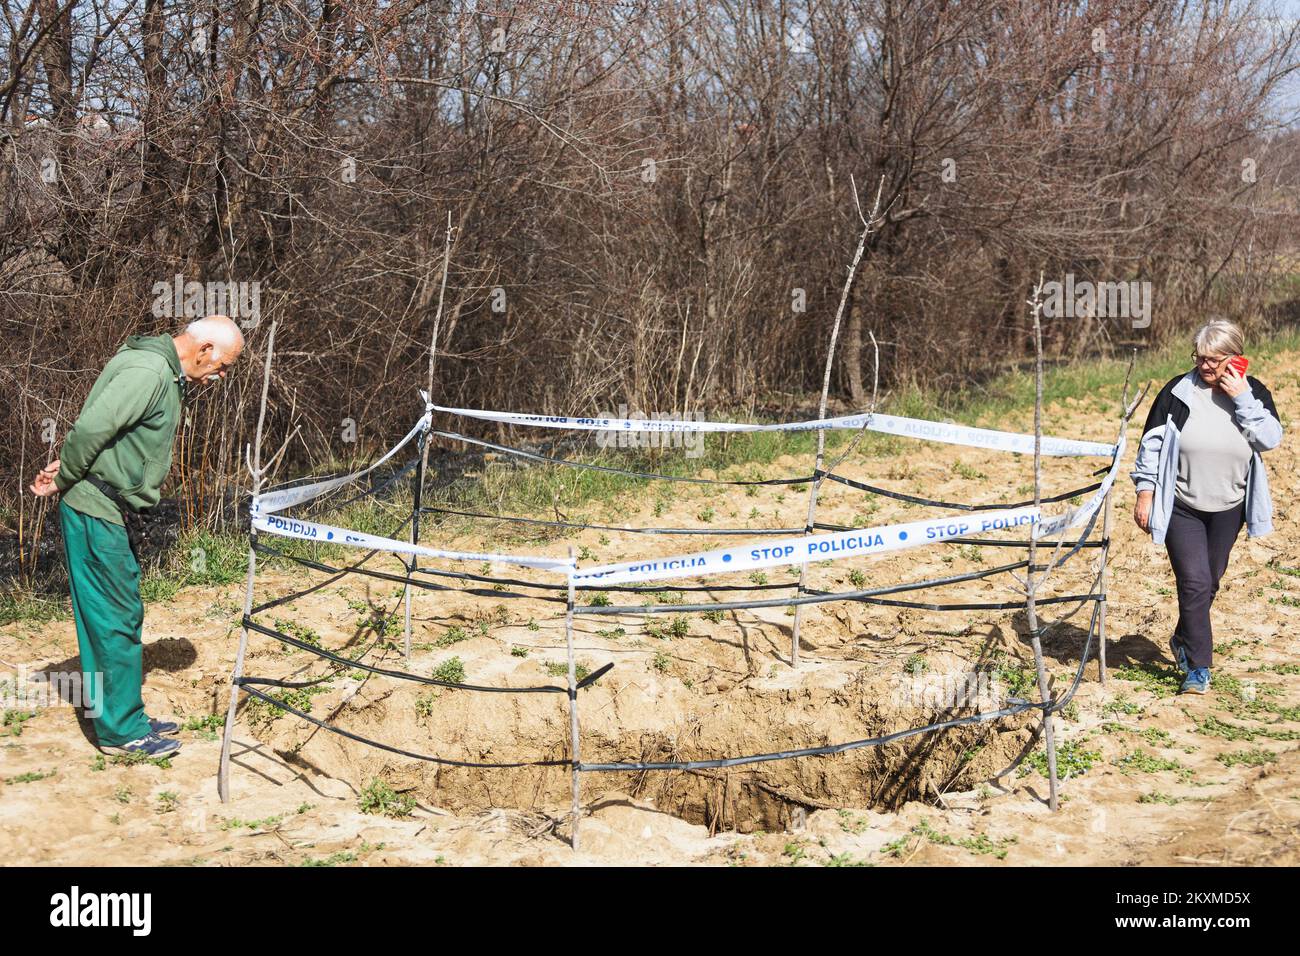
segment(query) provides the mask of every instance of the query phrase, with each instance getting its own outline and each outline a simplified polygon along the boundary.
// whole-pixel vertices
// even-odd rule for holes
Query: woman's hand
[[[1230,397],[1234,398],[1246,391],[1249,387],[1245,377],[1234,368],[1229,361],[1221,374],[1217,384],[1220,389]]]
[[[1133,515],[1136,524],[1145,533],[1150,533],[1150,516],[1153,500],[1153,491],[1148,490],[1138,492]]]

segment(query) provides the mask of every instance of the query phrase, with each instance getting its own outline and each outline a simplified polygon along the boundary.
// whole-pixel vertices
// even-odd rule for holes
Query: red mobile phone
[[[1229,365],[1240,375],[1244,377],[1249,363],[1245,356],[1235,356],[1229,360]]]

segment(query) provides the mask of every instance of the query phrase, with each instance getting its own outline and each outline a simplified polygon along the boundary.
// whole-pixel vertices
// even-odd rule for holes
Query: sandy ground
[[[1095,654],[1073,706],[1056,722],[1065,778],[1060,811],[1048,811],[1045,778],[1027,765],[1003,772],[1035,742],[1032,719],[1023,716],[834,756],[767,763],[723,771],[584,774],[580,852],[569,847],[569,775],[561,767],[488,770],[442,768],[374,750],[257,705],[242,705],[235,737],[231,802],[216,797],[219,735],[207,726],[183,732],[184,751],[166,767],[100,760],[90,728],[71,707],[51,707],[0,729],[0,858],[11,864],[591,865],[600,864],[817,865],[1293,865],[1300,861],[1300,692],[1293,633],[1300,614],[1300,536],[1296,531],[1297,443],[1292,434],[1268,456],[1277,525],[1273,536],[1238,543],[1216,605],[1216,686],[1207,697],[1179,697],[1166,642],[1177,616],[1172,577],[1164,554],[1133,526],[1127,469],[1119,486],[1109,589],[1108,682],[1099,684]],[[576,657],[585,667],[616,666],[582,696],[583,760],[702,758],[855,740],[971,712],[905,693],[974,668],[1012,682],[1032,659],[1022,612],[938,612],[829,602],[804,609],[799,671],[789,669],[792,618],[779,608],[719,614],[579,616]],[[352,575],[258,618],[347,655],[368,648],[365,661],[426,675],[455,656],[473,683],[516,686],[563,683],[563,604],[433,590],[416,592],[412,661],[376,639],[372,618],[397,607],[397,584]],[[335,675],[308,702],[314,717],[409,750],[472,762],[566,758],[569,718],[562,694],[486,695],[436,689],[350,670]],[[145,703],[153,716],[224,716],[243,586],[192,589],[147,609]],[[754,490],[676,485],[567,514],[568,520],[638,526],[801,526],[806,496],[777,486]],[[892,457],[849,461],[840,472],[898,490],[953,500],[1006,501],[1027,496],[1028,458],[917,442]],[[428,527],[424,540],[458,548],[563,553],[571,542],[589,563],[718,547],[722,539],[583,532],[571,538],[520,535],[499,522]],[[896,555],[812,566],[810,586],[837,591],[957,573],[1012,561],[1013,549],[937,546]],[[75,670],[78,647],[71,621],[0,629],[0,659],[10,671]],[[876,525],[935,512],[826,485],[820,520]],[[1117,396],[1099,395],[1048,409],[1050,434],[1113,441]],[[246,672],[295,680],[327,673],[319,659],[255,634]],[[1049,634],[1044,651],[1055,688],[1070,681],[1081,651],[1087,611],[1079,611]],[[1300,355],[1291,353],[1261,366],[1288,427],[1300,403]],[[1014,600],[1006,574],[953,587],[901,595],[928,602]],[[1098,552],[1085,550],[1052,576],[1051,593],[1086,593]],[[305,571],[258,574],[258,601],[286,594],[326,576]],[[411,808],[395,816],[362,812],[362,792],[379,779]],[[1097,461],[1049,460],[1047,489],[1078,487]],[[785,457],[758,470],[768,476],[808,472],[811,461]],[[768,582],[795,582],[788,568],[766,571]],[[1074,606],[1047,608],[1049,622]],[[386,631],[400,642],[400,615]]]

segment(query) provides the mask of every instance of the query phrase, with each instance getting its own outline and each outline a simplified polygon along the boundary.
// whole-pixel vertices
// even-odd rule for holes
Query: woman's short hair
[[[1244,353],[1244,337],[1240,328],[1235,324],[1224,319],[1215,319],[1208,322],[1197,331],[1194,337],[1194,345],[1198,355],[1239,355]]]

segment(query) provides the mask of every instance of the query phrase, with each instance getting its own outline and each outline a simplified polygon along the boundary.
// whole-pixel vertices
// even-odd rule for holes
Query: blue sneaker
[[[1189,693],[1203,695],[1207,693],[1211,681],[1209,668],[1197,668],[1189,671],[1180,688],[1180,693]]]
[[[175,736],[179,735],[181,728],[177,722],[156,720],[151,718],[148,720],[152,733],[162,736]]]
[[[1188,662],[1185,649],[1182,644],[1178,639],[1176,634],[1169,639],[1169,646],[1177,667],[1181,673],[1188,674],[1191,669]]]
[[[112,746],[101,746],[101,750],[110,754],[130,756],[136,754],[142,754],[149,758],[157,758],[174,756],[181,750],[181,742],[174,739],[166,739],[151,731],[148,735],[122,745]]]

